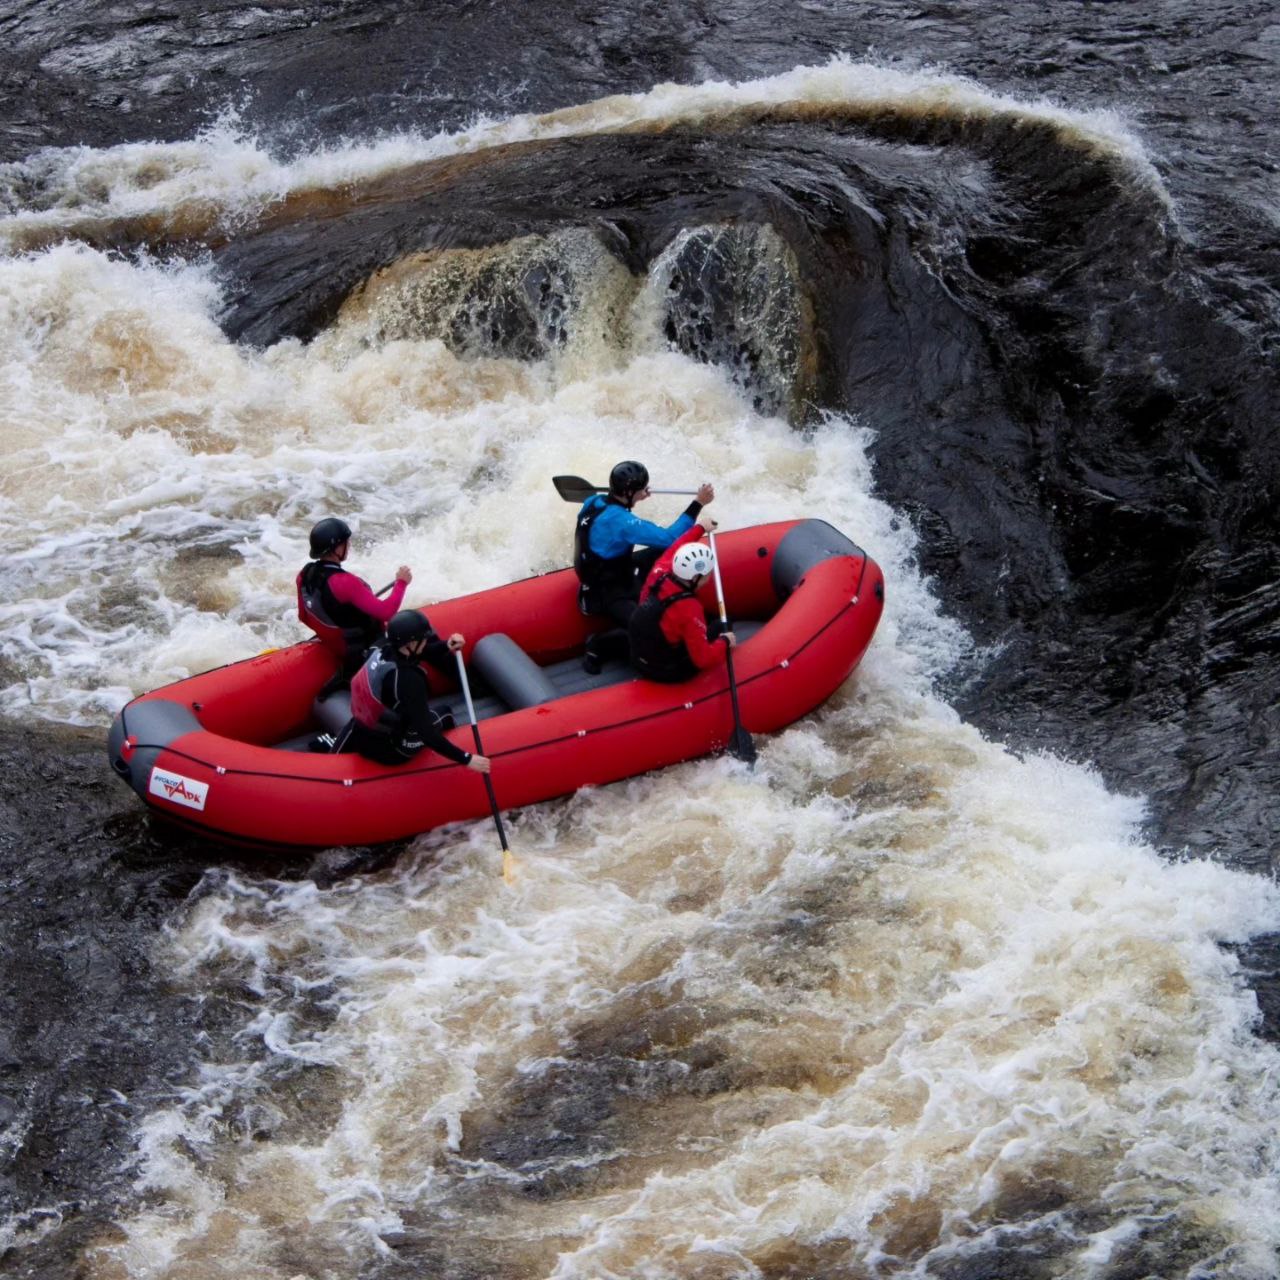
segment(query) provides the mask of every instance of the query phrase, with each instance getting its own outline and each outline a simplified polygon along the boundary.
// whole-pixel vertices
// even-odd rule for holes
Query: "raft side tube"
[[[113,770],[128,782],[139,795],[146,797],[149,777],[160,753],[182,736],[204,730],[191,707],[168,700],[147,697],[129,704],[116,716],[108,735],[108,755]]]
[[[825,521],[810,518],[798,524],[783,536],[775,551],[772,567],[772,582],[779,601],[785,602],[813,566],[828,558],[843,556],[865,559],[865,552],[841,532]]]

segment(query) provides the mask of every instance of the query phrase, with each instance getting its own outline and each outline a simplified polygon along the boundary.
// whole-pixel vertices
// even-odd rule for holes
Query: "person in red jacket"
[[[330,516],[318,522],[310,531],[310,552],[313,559],[296,575],[298,618],[314,632],[341,663],[336,674],[321,690],[320,698],[348,685],[353,674],[361,667],[368,648],[382,638],[385,625],[399,610],[412,575],[408,566],[401,566],[385,600],[374,593],[365,581],[342,568],[349,551],[351,531],[346,522]]]
[[[713,550],[700,540],[704,531],[699,525],[683,534],[656,562],[642,590],[640,604],[630,618],[629,629],[633,663],[641,677],[665,683],[682,682],[711,667],[724,662],[727,648],[732,648],[736,640],[731,630],[719,635],[719,621],[709,626],[696,592],[714,568]]]

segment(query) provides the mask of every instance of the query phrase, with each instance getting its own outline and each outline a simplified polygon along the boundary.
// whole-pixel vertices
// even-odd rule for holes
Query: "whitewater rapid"
[[[0,243],[13,250],[39,246],[63,234],[91,234],[118,225],[133,225],[154,236],[174,232],[213,238],[234,234],[285,201],[363,187],[448,158],[534,142],[689,125],[717,127],[751,118],[860,117],[886,111],[908,118],[1013,122],[1018,127],[1047,126],[1066,146],[1099,156],[1166,200],[1168,195],[1131,122],[1114,109],[1074,109],[1045,98],[1032,100],[995,92],[970,78],[930,69],[911,70],[840,55],[821,66],[802,66],[778,75],[740,82],[710,81],[697,85],[661,84],[644,93],[620,94],[552,112],[478,119],[467,128],[430,134],[399,132],[374,140],[343,140],[281,156],[244,127],[238,109],[229,103],[194,140],[174,143],[130,143],[99,150],[82,147],[47,148],[22,161],[0,166]]]
[[[328,887],[213,869],[168,929],[155,963],[191,998],[225,1001],[230,1025],[170,1100],[154,1106],[137,1132],[136,1203],[85,1252],[96,1277],[338,1276],[451,1265],[452,1273],[552,1277],[719,1277],[813,1272],[915,1275],[986,1248],[1028,1248],[1070,1277],[1097,1275],[1142,1247],[1197,1273],[1266,1280],[1280,1242],[1277,1053],[1253,1034],[1258,1010],[1225,943],[1277,927],[1280,897],[1272,884],[1142,843],[1143,801],[1109,793],[1087,763],[1009,751],[963,723],[936,692],[960,664],[981,659],[917,568],[912,521],[879,498],[868,452],[874,425],[829,413],[802,430],[760,412],[727,373],[666,349],[651,282],[638,285],[616,330],[584,325],[554,360],[463,358],[436,338],[385,337],[386,312],[354,304],[314,341],[241,348],[217,326],[224,288],[210,263],[123,256],[68,242],[0,260],[0,525],[8,555],[0,602],[0,711],[13,718],[102,725],[136,691],[301,638],[291,591],[313,520],[338,513],[355,527],[351,566],[376,585],[408,562],[416,605],[565,565],[573,515],[549,483],[553,473],[603,476],[620,457],[644,458],[660,488],[714,481],[723,526],[816,515],[851,536],[885,567],[886,613],[873,647],[847,686],[811,718],[765,741],[754,773],[727,759],[689,764],[512,815],[523,874],[504,888],[491,830],[483,824],[422,836],[391,867]],[[317,183],[399,162],[382,145],[325,158]],[[630,126],[640,108],[631,100],[556,115],[556,127]],[[223,208],[281,180],[228,164]],[[578,280],[588,300],[613,287],[609,265],[584,259]],[[151,184],[148,199],[172,210],[190,197]],[[754,87],[755,99],[785,100],[791,81]],[[697,94],[731,110],[737,93],[712,85]]]

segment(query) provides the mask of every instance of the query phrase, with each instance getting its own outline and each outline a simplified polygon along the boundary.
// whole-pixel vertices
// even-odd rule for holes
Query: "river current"
[[[173,12],[154,6],[10,6],[0,174],[0,716],[0,955],[0,1243],[6,1275],[104,1280],[507,1278],[1229,1277],[1280,1275],[1280,1062],[1275,1045],[1277,626],[1274,83],[1280,28],[1245,5],[1021,8],[1002,16],[955,7],[572,5],[553,18],[532,7],[328,3]],[[356,528],[351,564],[375,585],[410,563],[414,605],[564,566],[573,522],[551,475],[601,476],[627,455],[645,459],[659,488],[715,482],[722,525],[816,515],[850,535],[885,567],[887,611],[865,661],[827,705],[760,745],[759,765],[703,760],[509,815],[522,872],[506,886],[491,825],[446,829],[390,849],[341,849],[283,863],[236,855],[156,830],[105,764],[105,726],[134,693],[301,638],[291,598],[310,523],[334,512]]]

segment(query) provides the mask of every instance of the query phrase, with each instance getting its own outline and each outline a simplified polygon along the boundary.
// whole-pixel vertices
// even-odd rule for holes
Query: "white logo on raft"
[[[163,770],[157,766],[152,769],[149,780],[149,793],[167,799],[176,804],[200,810],[204,809],[209,786],[205,783]]]

